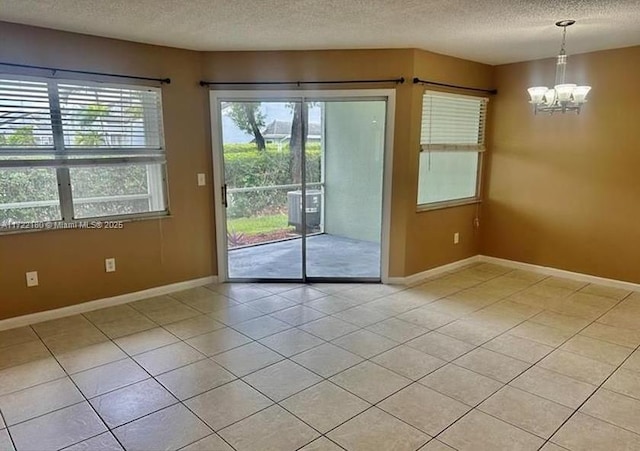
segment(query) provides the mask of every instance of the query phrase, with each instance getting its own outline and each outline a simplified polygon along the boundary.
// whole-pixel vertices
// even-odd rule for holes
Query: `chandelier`
[[[581,107],[586,101],[586,97],[591,88],[590,86],[579,86],[575,84],[565,82],[565,74],[567,62],[567,57],[565,49],[566,33],[567,27],[574,24],[576,20],[565,20],[556,22],[556,26],[563,28],[562,43],[559,55],[557,56],[555,86],[553,88],[549,88],[542,86],[527,88],[531,99],[530,103],[534,105],[534,113],[545,112],[552,114],[556,112],[566,113],[568,111],[574,111],[579,114]]]

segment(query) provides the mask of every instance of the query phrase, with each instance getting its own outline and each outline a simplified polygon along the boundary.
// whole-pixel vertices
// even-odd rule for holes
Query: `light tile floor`
[[[488,264],[477,264],[410,287],[343,284],[254,284],[212,285],[16,329],[0,332],[0,450],[237,450],[514,450],[585,450],[640,449],[640,294],[525,272]]]

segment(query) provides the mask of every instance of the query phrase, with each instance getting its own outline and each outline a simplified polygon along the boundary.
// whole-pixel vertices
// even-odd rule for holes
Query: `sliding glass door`
[[[305,243],[306,249],[306,274],[308,278],[379,280],[381,264],[380,257],[382,225],[382,208],[385,132],[386,100],[338,100],[313,102],[308,104],[319,107],[322,114],[319,124],[309,121],[305,151],[307,171],[307,205],[306,212],[309,228]]]
[[[298,280],[302,278],[302,229],[295,220],[302,217],[302,210],[289,193],[300,191],[302,178],[301,166],[293,164],[292,151],[288,138],[296,111],[300,118],[301,102],[267,101],[229,101],[220,103],[224,176],[223,194],[225,207],[227,262],[229,279],[293,279]]]
[[[383,189],[387,104],[386,97],[325,98],[321,95],[306,97],[291,95],[263,98],[244,93],[240,95],[214,96],[218,131],[218,156],[215,160],[220,203],[218,224],[223,226],[224,234],[218,233],[218,251],[222,253],[222,269],[230,281],[295,281],[334,280],[379,281],[381,277],[381,246],[383,215]]]

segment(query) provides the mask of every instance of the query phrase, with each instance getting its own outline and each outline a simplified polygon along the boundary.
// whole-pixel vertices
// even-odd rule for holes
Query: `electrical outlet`
[[[459,233],[457,232],[455,232],[453,238],[453,243],[455,244],[459,244],[460,238]]]
[[[105,259],[105,268],[106,272],[115,272],[116,270],[116,263],[115,258],[109,258]]]
[[[198,186],[205,186],[206,184],[206,174],[202,173],[198,173],[197,176],[197,180]]]
[[[31,272],[27,272],[26,275],[26,281],[27,287],[34,287],[39,285],[38,278],[38,273],[37,271],[33,271]]]

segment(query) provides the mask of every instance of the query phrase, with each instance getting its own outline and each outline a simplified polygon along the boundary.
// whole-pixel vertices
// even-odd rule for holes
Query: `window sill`
[[[103,229],[110,230],[120,230],[124,228],[124,224],[129,223],[143,221],[169,219],[174,217],[168,212],[158,212],[156,213],[128,216],[78,219],[69,222],[57,221],[34,221],[29,223],[17,224],[14,226],[0,227],[0,236],[28,233],[44,232],[66,230],[99,230]]]
[[[431,211],[458,207],[475,204],[481,204],[483,200],[476,198],[468,198],[466,199],[462,199],[450,201],[446,201],[427,204],[422,204],[417,206],[416,212],[418,213]]]

